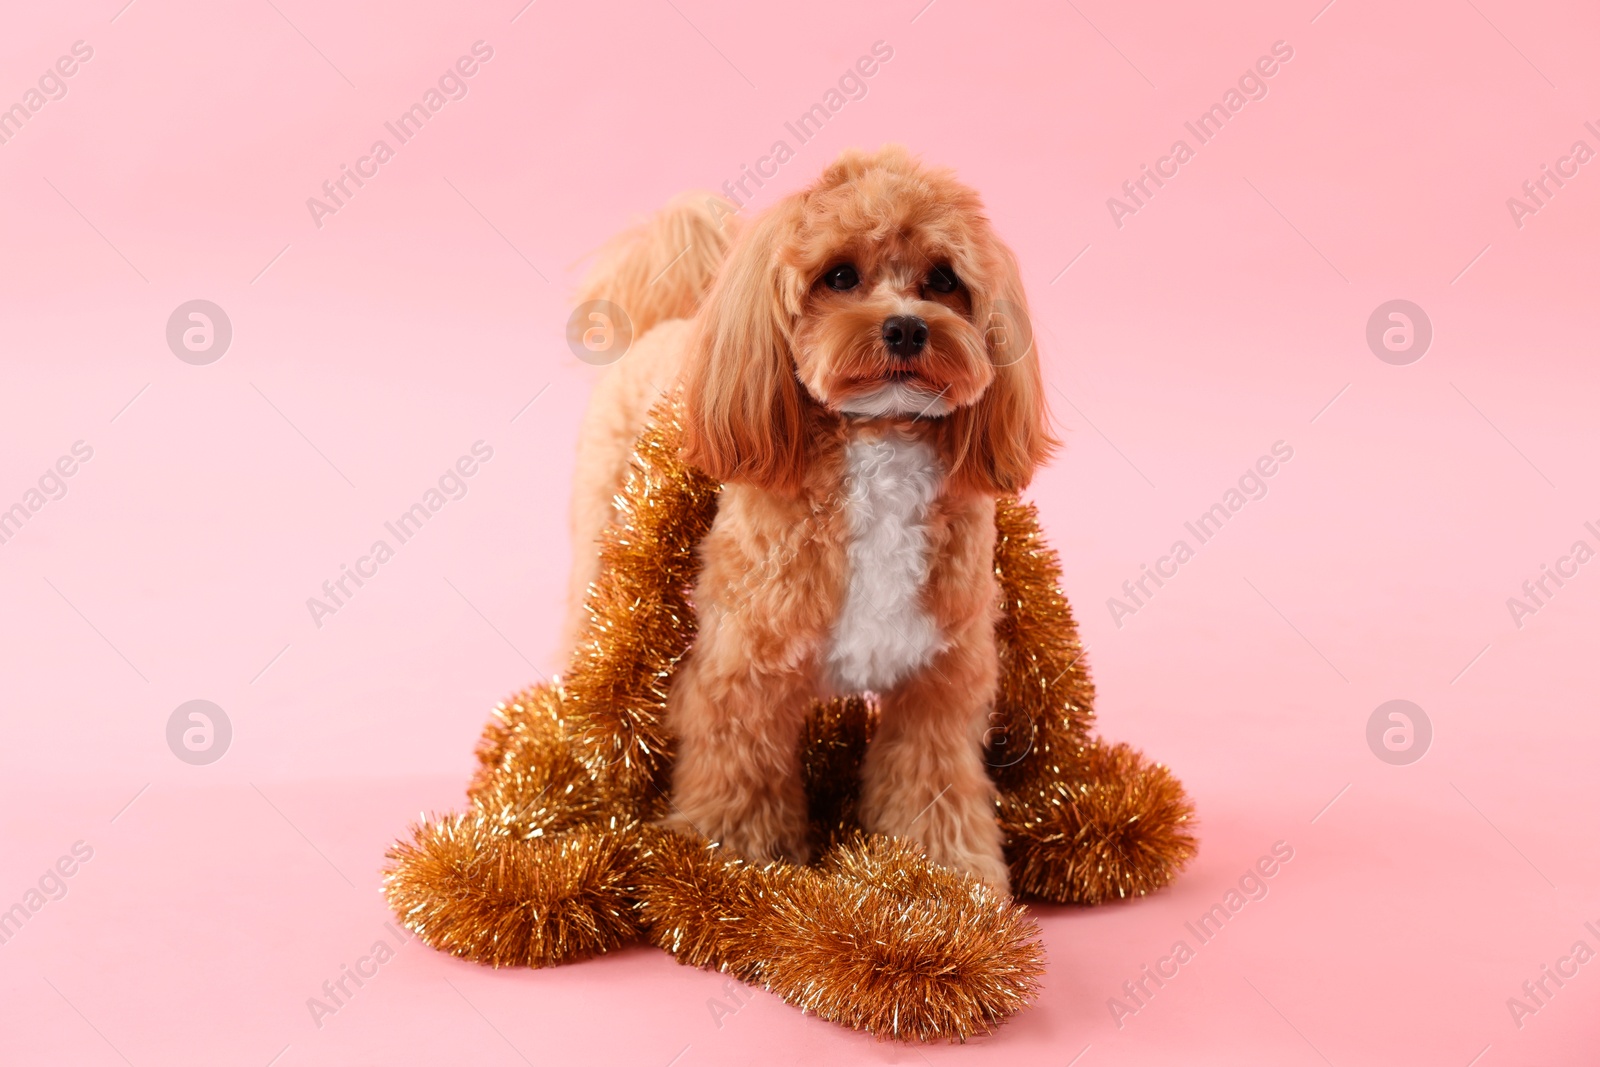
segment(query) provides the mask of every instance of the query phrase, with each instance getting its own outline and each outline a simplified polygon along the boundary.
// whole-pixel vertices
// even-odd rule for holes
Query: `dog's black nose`
[[[918,356],[926,345],[929,335],[927,324],[921,317],[906,315],[890,316],[883,322],[882,337],[890,353],[900,358],[912,358]]]

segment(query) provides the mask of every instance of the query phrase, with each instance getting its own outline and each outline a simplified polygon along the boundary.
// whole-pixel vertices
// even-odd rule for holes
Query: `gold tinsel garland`
[[[589,593],[587,629],[562,680],[525,690],[497,708],[479,746],[467,812],[424,820],[389,851],[384,892],[404,923],[435,948],[493,965],[549,966],[592,956],[644,937],[689,965],[713,968],[765,987],[808,1013],[881,1036],[919,1040],[961,1039],[988,1030],[1032,1000],[1043,965],[1037,930],[1025,908],[962,874],[930,864],[912,842],[862,836],[855,817],[860,765],[876,721],[876,706],[859,696],[817,703],[802,738],[802,766],[811,817],[824,854],[816,867],[746,863],[701,840],[652,825],[664,810],[672,743],[664,729],[667,689],[696,632],[689,596],[698,564],[695,549],[714,517],[718,485],[678,459],[679,410],[670,402],[660,405],[638,443],[617,519],[601,539],[601,575]],[[1191,806],[1174,776],[1125,745],[1108,745],[1091,736],[1093,690],[1054,554],[1042,541],[1034,508],[1009,498],[997,506],[996,572],[1001,588],[1001,682],[986,749],[1017,896],[1084,905],[1151,892],[1170,881],[1194,852]]]

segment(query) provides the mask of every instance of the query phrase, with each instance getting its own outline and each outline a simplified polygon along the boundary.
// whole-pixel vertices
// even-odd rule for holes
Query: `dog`
[[[575,554],[567,635],[569,645],[598,562],[592,549],[627,473],[631,444],[655,402],[681,389],[686,461],[724,484],[693,592],[698,634],[668,693],[667,725],[676,745],[667,824],[695,831],[750,861],[808,861],[812,852],[797,750],[805,715],[817,697],[875,693],[881,713],[863,763],[859,815],[863,829],[918,841],[931,859],[1009,891],[1002,836],[984,756],[984,730],[996,694],[998,589],[993,567],[995,498],[1021,491],[1055,448],[1016,259],[996,235],[974,190],[894,145],[874,153],[847,151],[813,184],[738,226],[726,201],[686,196],[604,249],[580,296],[611,301],[631,319],[633,345],[597,382],[580,434],[572,513]]]

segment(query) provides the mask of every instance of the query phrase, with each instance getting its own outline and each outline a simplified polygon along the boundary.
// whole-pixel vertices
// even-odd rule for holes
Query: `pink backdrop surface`
[[[0,145],[0,508],[24,507],[0,548],[4,744],[0,746],[0,907],[38,905],[0,947],[0,1062],[11,1064],[873,1063],[1550,1065],[1595,1062],[1600,966],[1574,945],[1600,950],[1595,654],[1600,568],[1573,544],[1600,549],[1596,240],[1600,225],[1600,103],[1592,6],[1557,2],[1114,4],[603,2],[324,5],[300,0],[98,0],[11,10],[0,45],[0,106],[18,103]],[[619,227],[686,188],[721,186],[782,139],[795,154],[750,200],[751,213],[810,180],[840,148],[900,141],[976,185],[1023,265],[1065,452],[1030,488],[1063,561],[1100,690],[1099,728],[1172,765],[1198,804],[1203,849],[1177,884],[1148,899],[1095,909],[1036,907],[1050,964],[1037,1005],[964,1048],[878,1044],[641,947],[555,971],[491,971],[406,942],[336,1014],[315,1019],[307,1001],[392,933],[378,888],[382,851],[420,811],[459,808],[475,739],[493,702],[551,670],[568,554],[564,515],[576,422],[597,370],[573,357],[562,336],[583,257]],[[493,458],[336,613],[316,619],[306,605],[478,441]],[[1135,1002],[1123,991],[1277,843],[1294,858],[1154,995]],[[233,732],[222,759],[192,766],[168,748],[168,718],[196,698],[223,708]],[[174,309],[198,298],[224,309],[233,339],[209,365],[180,361],[165,336]],[[893,53],[807,144],[785,130],[878,41]],[[1185,530],[1280,441],[1293,455],[1204,546]],[[478,42],[492,53],[406,144],[384,130]],[[1433,337],[1381,359],[1366,337],[1375,309],[1398,298],[1420,307]],[[1291,53],[1207,142],[1186,129],[1276,46]],[[1367,740],[1375,708],[1411,700],[1432,728],[1395,754]],[[306,205],[382,137],[395,152],[331,215]],[[1122,590],[1182,538],[1198,550],[1137,606]],[[1135,203],[1121,190],[1146,164],[1170,175]],[[1193,157],[1163,164],[1180,138]]]

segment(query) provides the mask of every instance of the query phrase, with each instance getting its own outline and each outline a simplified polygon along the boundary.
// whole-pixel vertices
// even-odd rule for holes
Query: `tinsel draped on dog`
[[[582,294],[625,310],[637,341],[597,385],[580,443],[572,519],[576,551],[567,671],[500,704],[484,733],[466,812],[426,819],[390,851],[384,891],[403,922],[432,947],[493,965],[553,966],[647,939],[687,964],[726,971],[823,1018],[889,1038],[960,1039],[988,1030],[1032,1000],[1044,964],[1037,930],[1020,899],[1087,904],[1148,893],[1168,883],[1194,852],[1191,804],[1166,768],[1091,734],[1093,690],[1054,554],[1042,541],[1035,510],[1015,496],[1050,446],[1020,281],[970,190],[894,148],[873,155],[847,153],[811,188],[784,200],[736,236],[724,205],[708,198],[680,201],[606,250]]]

